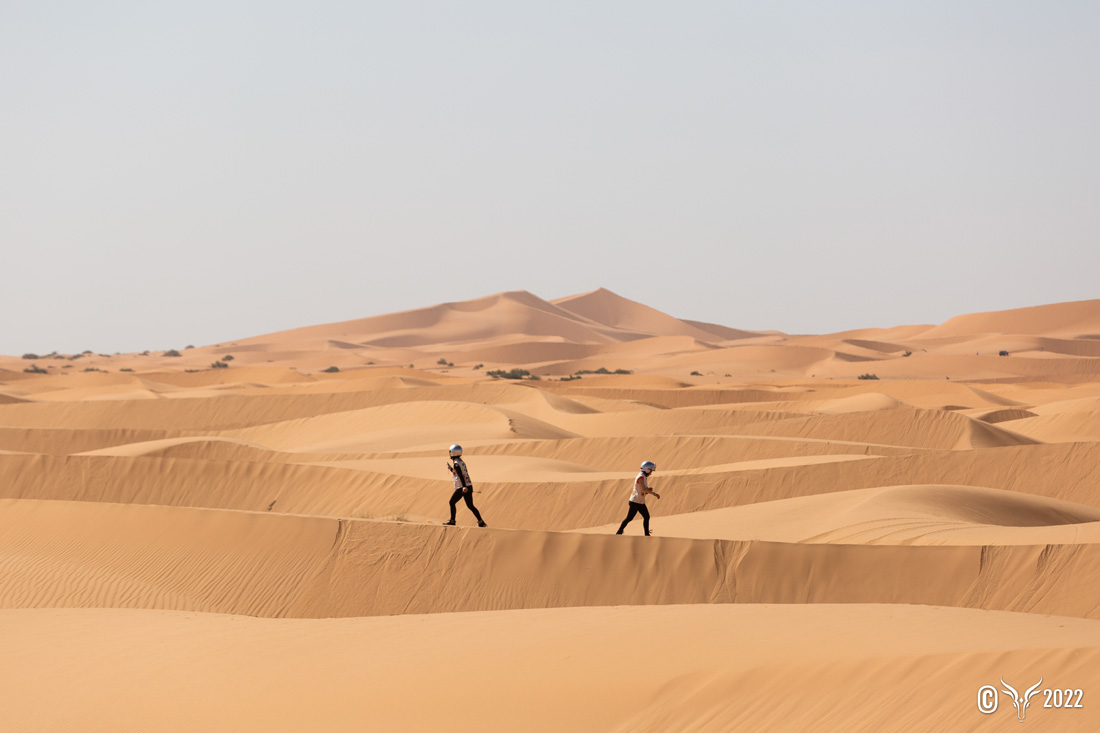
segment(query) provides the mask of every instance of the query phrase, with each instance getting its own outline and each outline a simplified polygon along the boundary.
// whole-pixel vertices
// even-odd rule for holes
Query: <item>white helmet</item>
[[[656,469],[656,464],[651,461],[646,461],[641,464],[641,471],[646,472],[650,472]]]
[[[449,453],[450,457],[458,457],[462,455],[462,447],[457,444],[452,444],[449,449]]]

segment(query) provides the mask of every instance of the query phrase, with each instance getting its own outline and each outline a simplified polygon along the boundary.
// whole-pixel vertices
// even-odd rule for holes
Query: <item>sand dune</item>
[[[1100,618],[1100,591],[1071,580],[1100,571],[1100,549],[1093,544],[914,547],[649,537],[444,527],[416,523],[281,516],[277,514],[63,502],[4,501],[0,603],[7,608],[147,608],[276,617],[317,618],[579,606],[732,603],[916,603]],[[1020,522],[1080,520],[1069,508],[1004,502],[990,510],[988,501],[970,512]],[[916,503],[925,512],[937,497]],[[1049,577],[1048,565],[1061,569],[1060,577]]]
[[[967,486],[922,485],[859,489],[665,517],[659,522],[662,536],[697,538],[752,539],[785,542],[862,544],[1045,545],[1100,542],[1100,509],[1044,497],[1030,496],[1008,491]],[[604,532],[616,530],[617,524],[585,531]]]
[[[16,729],[147,730],[362,730],[697,730],[1002,730],[1017,724],[1006,698],[995,715],[981,715],[973,705],[978,688],[1005,679],[1021,688],[1043,677],[1053,685],[1086,690],[1083,709],[1044,709],[1036,698],[1023,725],[1041,730],[1090,731],[1098,725],[1096,708],[1088,705],[1087,691],[1096,687],[1100,633],[1094,620],[911,606],[743,606],[739,605],[562,609],[323,620],[276,620],[206,614],[128,610],[25,610],[0,612],[0,634],[11,663],[0,673],[9,697],[5,720]],[[44,689],[66,688],[66,705],[38,705]],[[109,658],[111,674],[87,675]]]
[[[670,335],[682,335],[706,341],[717,339],[734,340],[758,335],[757,333],[739,330],[711,324],[689,322],[674,318],[644,305],[619,296],[603,288],[591,292],[552,301],[554,305],[595,322],[631,332]]]
[[[682,320],[602,289],[550,302],[523,291],[185,349],[180,354],[0,356],[0,629],[7,658],[5,722],[13,730],[913,730],[998,730],[1018,725],[1005,692],[991,716],[976,710],[978,686],[1007,681],[1085,689],[1083,710],[1044,709],[1036,697],[1025,725],[1053,730],[1096,730],[1090,701],[1100,647],[1100,593],[1089,580],[1100,572],[1100,300],[966,315],[941,323],[796,336]],[[455,528],[441,526],[453,488],[445,448],[462,443],[487,529],[460,504]],[[640,461],[655,460],[652,537],[643,537],[640,518],[615,537]],[[528,379],[498,378],[518,366]]]
[[[1070,303],[1055,304],[986,313],[979,313],[958,316],[921,334],[921,338],[992,333],[1023,334],[1068,337],[1086,337],[1100,332],[1100,299]]]

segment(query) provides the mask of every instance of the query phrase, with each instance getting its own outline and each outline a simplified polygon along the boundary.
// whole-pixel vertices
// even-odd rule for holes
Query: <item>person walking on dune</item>
[[[460,499],[464,499],[467,506],[476,518],[479,527],[487,527],[473,501],[473,488],[468,469],[462,457],[462,448],[459,444],[450,445],[449,454],[454,464],[448,462],[447,466],[453,476],[455,489],[449,501],[450,513],[450,520],[442,524],[454,527],[456,516],[456,504]]]
[[[626,527],[639,512],[643,518],[643,528],[646,536],[650,536],[650,515],[645,503],[645,496],[650,493],[660,500],[660,494],[650,489],[648,482],[649,477],[656,468],[656,464],[651,461],[646,461],[641,464],[640,471],[635,480],[628,503],[629,508],[627,517],[623,520],[616,534],[621,535]]]

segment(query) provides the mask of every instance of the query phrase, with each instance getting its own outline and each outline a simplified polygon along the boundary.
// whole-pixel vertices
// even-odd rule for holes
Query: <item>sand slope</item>
[[[116,731],[231,730],[297,731],[304,730],[615,731],[1000,730],[1091,731],[1100,725],[1100,716],[1087,693],[1100,685],[1100,622],[1038,615],[979,612],[937,607],[864,605],[820,606],[724,605],[561,609],[348,619],[282,620],[158,611],[78,610],[0,611],[0,635],[9,663],[0,670],[0,683],[7,692],[6,721],[13,729]],[[975,706],[979,686],[1000,684],[1001,677],[1021,690],[1042,678],[1048,685],[1086,691],[1083,709],[1043,709],[1043,696],[1034,699],[1021,726],[1004,694],[995,713],[983,716]],[[36,702],[44,688],[64,688],[66,704],[43,706]],[[109,674],[87,674],[109,660]]]

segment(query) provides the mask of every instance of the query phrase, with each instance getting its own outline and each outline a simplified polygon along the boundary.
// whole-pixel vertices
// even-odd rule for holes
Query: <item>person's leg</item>
[[[449,523],[454,525],[456,517],[456,504],[462,496],[462,490],[456,490],[452,495],[449,501],[450,515]]]
[[[479,512],[475,506],[472,499],[473,490],[471,489],[463,493],[463,495],[466,504],[477,520],[479,524],[483,526],[484,522]]]
[[[638,505],[632,502],[628,502],[629,511],[627,517],[622,522],[616,534],[621,535],[628,523],[630,523],[637,513],[638,511]]]
[[[650,515],[646,506],[643,504],[638,506],[638,510],[641,514],[643,518],[643,527],[645,535],[648,536],[650,535],[650,529],[649,525],[650,519]]]

